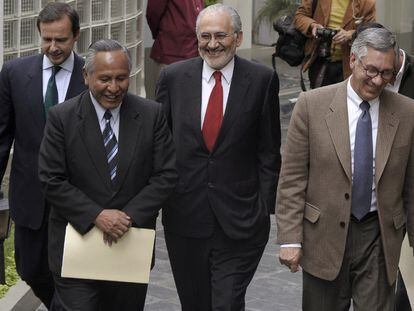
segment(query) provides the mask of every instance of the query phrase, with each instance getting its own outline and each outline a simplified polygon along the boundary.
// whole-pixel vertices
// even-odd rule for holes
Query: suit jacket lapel
[[[137,142],[142,140],[138,138],[141,134],[142,123],[139,117],[139,113],[131,103],[131,95],[128,94],[124,99],[120,111],[118,149],[118,164],[117,173],[115,181],[117,191],[120,189],[127,173],[131,162],[136,152]]]
[[[28,68],[27,79],[27,88],[26,88],[28,96],[27,97],[27,103],[30,107],[33,114],[33,118],[38,125],[41,130],[43,130],[46,121],[43,100],[43,87],[42,89],[43,72],[42,67],[43,55],[38,55],[30,68]]]
[[[86,149],[96,169],[101,177],[103,184],[107,187],[109,191],[112,191],[112,186],[110,180],[108,164],[106,157],[106,153],[103,142],[102,131],[101,133],[99,122],[88,91],[86,91],[81,95],[78,112],[81,121],[78,128],[80,135],[82,138]]]
[[[76,96],[86,89],[83,79],[79,79],[82,75],[82,71],[83,63],[81,58],[75,54],[74,55],[74,67],[72,72],[70,81],[66,95],[66,100]]]
[[[390,101],[387,91],[383,91],[380,97],[379,112],[378,128],[376,148],[376,157],[375,161],[376,181],[378,185],[378,183],[384,170],[386,164],[388,160],[395,135],[397,131],[399,122],[398,118],[394,114],[394,108]]]
[[[351,161],[351,157],[349,133],[349,127],[347,105],[347,93],[346,89],[347,85],[347,81],[343,81],[338,88],[330,106],[330,111],[325,118],[328,129],[340,162],[344,170],[350,181],[352,181]]]
[[[247,92],[251,81],[251,78],[248,70],[245,70],[239,58],[236,55],[235,58],[234,71],[232,79],[225,113],[224,114],[222,125],[213,151],[218,148],[225,138],[226,133],[227,133],[234,122],[237,119],[238,115],[242,108],[246,92]]]
[[[194,64],[189,71],[185,72],[185,80],[183,81],[182,90],[192,90],[188,92],[182,92],[185,99],[185,103],[188,107],[187,111],[191,126],[194,130],[195,135],[200,145],[204,148],[206,152],[209,152],[205,145],[201,130],[201,115],[202,93],[202,71],[203,61],[200,57],[194,60]],[[184,118],[186,116],[181,116]]]

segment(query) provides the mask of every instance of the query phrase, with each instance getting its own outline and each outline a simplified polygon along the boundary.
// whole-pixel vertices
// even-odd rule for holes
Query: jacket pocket
[[[320,216],[320,209],[313,205],[309,203],[305,202],[305,206],[304,217],[306,219],[312,223],[316,223],[318,220]]]

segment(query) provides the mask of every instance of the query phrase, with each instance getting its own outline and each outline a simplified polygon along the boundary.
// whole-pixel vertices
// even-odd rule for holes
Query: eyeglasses
[[[218,32],[213,34],[205,32],[201,33],[198,36],[199,41],[203,43],[207,43],[211,41],[211,40],[213,37],[215,41],[222,42],[228,37],[232,36],[235,33],[229,34],[228,34],[224,32]]]
[[[365,71],[367,76],[372,79],[380,75],[382,79],[386,82],[387,82],[391,81],[394,77],[395,75],[395,71],[393,70],[386,70],[380,71],[376,68],[371,66],[365,66],[361,59],[359,59],[359,61]]]

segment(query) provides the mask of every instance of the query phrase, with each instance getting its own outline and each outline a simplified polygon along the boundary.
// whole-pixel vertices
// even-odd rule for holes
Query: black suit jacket
[[[401,84],[398,92],[406,96],[414,99],[414,57],[406,53],[406,62],[402,79]]]
[[[9,200],[11,215],[16,224],[37,230],[41,225],[44,217],[45,203],[38,176],[38,153],[43,134],[46,119],[43,101],[42,80],[42,67],[43,55],[36,55],[13,60],[4,64],[0,76],[0,178],[3,179],[11,147],[14,141],[13,159],[10,173]],[[74,67],[65,99],[72,98],[80,93],[86,88],[82,75],[83,59],[75,54]]]
[[[213,233],[215,217],[227,236],[233,239],[242,239],[251,237],[269,223],[269,213],[274,210],[276,189],[280,165],[280,130],[278,93],[279,89],[279,81],[276,73],[267,67],[243,59],[236,56],[233,76],[226,109],[218,138],[211,155],[205,145],[201,130],[202,61],[200,57],[173,64],[165,68],[161,73],[157,88],[157,100],[163,104],[176,146],[179,181],[175,192],[163,210],[163,223],[167,230],[182,235],[192,237],[208,237]]]
[[[114,188],[112,188],[103,140],[97,116],[88,91],[64,103],[50,109],[44,137],[39,154],[39,175],[48,201],[51,205],[51,213],[49,223],[49,263],[51,271],[60,275],[65,229],[68,222],[80,233],[84,234],[90,230],[97,215],[105,208],[122,210],[132,218],[134,226],[145,228],[155,228],[156,218],[161,205],[171,193],[176,184],[175,156],[172,138],[160,104],[129,94],[124,98],[120,111],[118,146],[118,169]]]

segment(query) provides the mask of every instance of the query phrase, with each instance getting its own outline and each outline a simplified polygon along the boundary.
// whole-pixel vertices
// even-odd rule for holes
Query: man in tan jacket
[[[295,107],[289,127],[277,197],[277,210],[278,242],[281,246],[279,260],[294,272],[303,267],[303,310],[348,310],[352,299],[354,311],[373,310],[393,310],[395,280],[406,220],[409,230],[414,219],[414,148],[414,101],[384,89],[388,82],[394,79],[398,49],[393,35],[387,29],[370,29],[360,33],[352,46],[350,60],[352,76],[346,81],[301,94]],[[414,238],[413,231],[407,230],[412,245]]]

